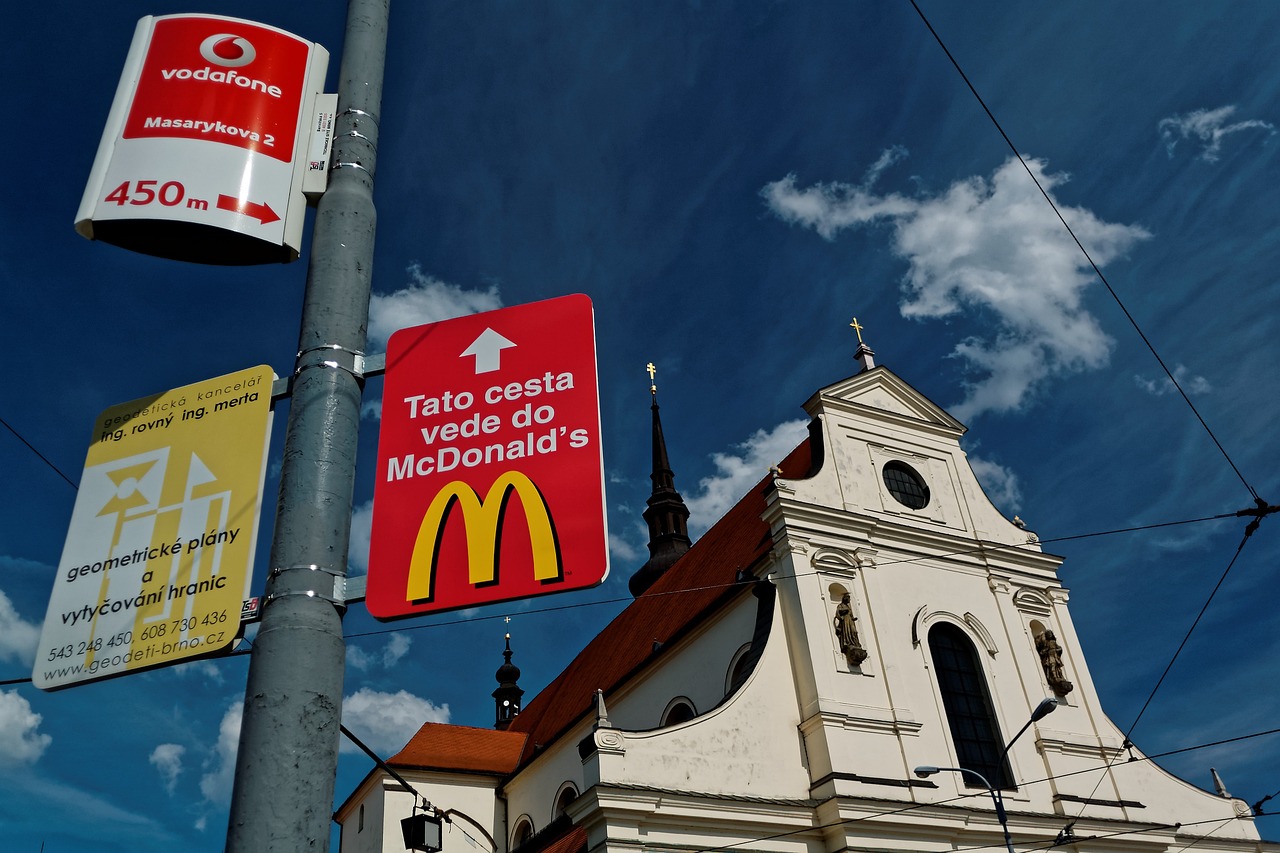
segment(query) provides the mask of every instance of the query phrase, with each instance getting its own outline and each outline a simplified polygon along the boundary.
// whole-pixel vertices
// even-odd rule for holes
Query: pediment
[[[968,430],[964,425],[884,366],[878,366],[821,389],[804,407],[815,418],[823,409],[833,406],[858,411],[863,414],[882,413],[893,420],[907,420],[959,436]]]

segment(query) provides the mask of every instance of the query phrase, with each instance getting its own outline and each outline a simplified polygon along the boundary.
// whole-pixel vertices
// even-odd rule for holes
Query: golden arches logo
[[[406,599],[414,604],[432,601],[445,530],[454,508],[460,509],[465,532],[469,583],[477,587],[498,584],[503,524],[513,495],[519,497],[530,536],[534,578],[545,584],[563,580],[563,566],[559,543],[549,508],[542,493],[526,475],[517,471],[508,471],[497,478],[482,500],[470,484],[453,480],[437,493],[424,514],[412,553],[407,580]]]

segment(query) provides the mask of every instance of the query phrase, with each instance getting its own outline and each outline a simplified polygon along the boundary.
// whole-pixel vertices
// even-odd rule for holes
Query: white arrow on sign
[[[506,348],[518,346],[490,328],[486,328],[461,354],[462,357],[469,356],[475,356],[475,373],[479,374],[500,370],[501,351]]]

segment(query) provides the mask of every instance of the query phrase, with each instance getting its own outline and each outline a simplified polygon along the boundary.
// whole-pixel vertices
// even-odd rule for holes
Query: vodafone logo
[[[200,45],[199,52],[206,61],[223,67],[236,68],[245,66],[253,62],[256,57],[255,47],[246,39],[233,34],[222,33],[209,36]]]

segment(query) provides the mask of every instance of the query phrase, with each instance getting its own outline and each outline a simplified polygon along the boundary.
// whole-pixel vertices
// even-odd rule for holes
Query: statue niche
[[[857,667],[868,657],[868,653],[861,644],[856,625],[857,617],[853,615],[850,593],[845,592],[837,606],[833,625],[840,649],[851,668]]]
[[[1073,683],[1066,678],[1062,658],[1062,648],[1058,642],[1053,630],[1043,629],[1035,632],[1035,643],[1048,684],[1057,696],[1065,696],[1073,690]]]

